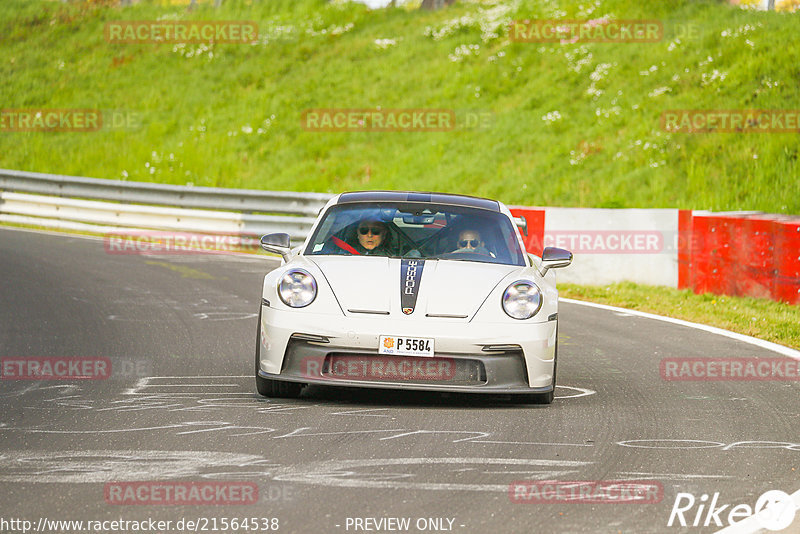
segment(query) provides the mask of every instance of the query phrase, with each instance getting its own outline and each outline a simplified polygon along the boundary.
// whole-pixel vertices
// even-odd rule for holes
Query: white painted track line
[[[783,355],[800,361],[800,351],[781,345],[716,327],[706,325],[635,310],[567,298],[559,297],[559,301],[623,313],[636,316],[670,323],[700,330],[730,338],[742,342],[754,345]]]

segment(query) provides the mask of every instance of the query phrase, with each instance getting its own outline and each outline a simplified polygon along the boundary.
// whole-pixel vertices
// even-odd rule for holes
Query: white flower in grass
[[[562,117],[558,110],[548,112],[548,113],[542,116],[542,120],[548,124],[559,121]]]
[[[769,78],[765,78],[763,79],[762,80],[762,84],[769,88],[776,88],[781,83],[778,81],[774,81]]]
[[[395,46],[397,43],[395,39],[375,39],[374,43],[377,47],[382,49],[386,49],[391,46]]]
[[[595,87],[593,83],[587,89],[586,94],[590,96],[593,96],[595,99],[603,94],[603,91]]]
[[[655,89],[648,94],[649,98],[654,98],[666,93],[667,92],[671,92],[671,88],[666,86],[664,86]]]
[[[727,76],[727,72],[722,72],[716,69],[709,75],[706,73],[702,73],[702,77],[701,84],[704,86],[712,85],[711,84],[718,81],[720,82],[724,81]]]
[[[177,13],[169,13],[160,16],[156,18],[157,21],[172,20],[176,21],[181,19],[180,15]]]
[[[569,161],[570,165],[575,166],[581,164],[586,157],[586,154],[582,152],[577,152],[574,150],[570,150],[570,159]]]
[[[621,109],[619,106],[614,106],[610,109],[606,109],[596,108],[595,111],[595,115],[598,117],[610,118],[611,115],[619,116]]]
[[[333,27],[330,32],[331,35],[340,35],[348,32],[354,28],[354,24],[353,23],[349,23],[342,27],[338,26]]]
[[[468,45],[460,45],[455,49],[453,54],[448,55],[450,61],[454,62],[458,62],[462,61],[466,57],[472,55],[479,55],[480,46],[476,44],[472,44]]]
[[[616,63],[612,64],[608,63],[601,63],[596,66],[594,71],[589,76],[592,81],[599,81],[603,79],[608,73],[611,67],[616,66]]]

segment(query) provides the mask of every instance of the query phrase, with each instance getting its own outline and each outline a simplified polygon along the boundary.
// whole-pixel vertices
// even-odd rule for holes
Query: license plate
[[[427,357],[434,357],[434,339],[428,338],[405,337],[399,336],[389,336],[385,335],[379,337],[379,346],[378,350],[379,354],[396,355],[403,355]]]

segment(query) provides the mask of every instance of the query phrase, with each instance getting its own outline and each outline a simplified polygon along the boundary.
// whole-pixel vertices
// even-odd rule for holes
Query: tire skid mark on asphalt
[[[441,482],[419,479],[463,476],[464,469],[453,469],[466,465],[476,465],[471,474],[508,476],[523,473],[531,479],[544,480],[573,475],[582,468],[592,466],[595,462],[522,458],[501,459],[480,457],[393,458],[343,460],[330,460],[293,465],[281,465],[261,456],[215,451],[107,450],[68,450],[59,452],[9,451],[0,455],[0,480],[8,482],[35,483],[101,483],[117,481],[163,480],[196,477],[208,479],[233,479],[238,478],[261,479],[326,486],[426,490],[508,492],[508,483],[497,484],[490,481],[479,483]],[[437,471],[436,466],[442,466],[445,470]]]
[[[388,408],[375,408],[371,409],[360,409],[348,410],[337,412],[333,412],[329,415],[343,415],[352,416],[375,417],[390,417],[389,415],[383,414],[374,414],[366,413],[364,412],[384,411],[388,411]]]
[[[579,472],[579,468],[591,466],[594,462],[567,460],[529,459],[515,458],[505,459],[477,457],[452,457],[434,458],[425,457],[421,458],[390,458],[347,460],[329,460],[275,469],[273,476],[274,481],[302,483],[325,486],[359,488],[449,491],[476,491],[509,493],[509,483],[495,484],[489,482],[474,483],[407,481],[415,475],[407,472],[384,472],[384,469],[402,469],[411,466],[418,466],[425,476],[437,476],[431,466],[441,465],[450,466],[460,466],[474,464],[482,467],[481,474],[500,474],[511,475],[517,471],[487,471],[487,466],[494,468],[501,465],[506,465],[516,469],[521,466],[532,468],[525,471],[530,479],[548,480],[571,476]],[[447,474],[464,473],[463,469],[448,469]],[[366,472],[358,470],[367,468]]]
[[[520,445],[529,445],[552,446],[588,447],[593,447],[595,444],[587,443],[560,443],[538,442],[509,441],[486,440],[476,441],[468,441],[471,443],[499,444]]]
[[[616,442],[617,445],[625,447],[645,449],[680,450],[709,449],[718,448],[723,451],[730,451],[736,448],[753,449],[782,449],[800,452],[800,443],[792,442],[765,441],[759,440],[738,441],[729,443],[705,440],[683,439],[637,439],[635,440],[625,440]]]
[[[146,388],[159,387],[187,387],[187,381],[194,379],[199,379],[210,380],[208,382],[197,384],[206,388],[218,386],[212,379],[230,379],[243,378],[252,379],[252,375],[202,375],[200,376],[156,376],[142,377],[138,379],[133,387],[123,391],[122,395],[140,395],[144,393],[142,390]],[[169,383],[165,384],[159,383],[151,384],[151,381],[157,381],[163,379],[175,379],[176,383]]]
[[[209,273],[183,265],[175,265],[171,262],[163,261],[146,260],[144,263],[148,265],[161,267],[180,274],[182,278],[216,280],[217,278]],[[219,279],[227,279],[227,277],[223,277]]]
[[[299,427],[288,432],[271,427],[238,425],[225,421],[189,421],[176,424],[108,429],[65,430],[50,428],[0,426],[0,432],[16,432],[40,434],[67,434],[71,435],[90,434],[110,434],[139,433],[151,431],[181,430],[174,435],[188,435],[214,432],[247,431],[227,434],[227,437],[234,437],[280,433],[276,435],[267,436],[267,439],[308,438],[318,438],[324,436],[358,435],[396,433],[391,436],[377,438],[376,442],[388,439],[411,438],[422,436],[429,436],[438,439],[444,435],[449,436],[443,440],[448,443],[507,444],[550,446],[560,447],[569,446],[594,447],[594,444],[582,444],[512,441],[491,441],[480,439],[492,436],[492,432],[456,430],[394,428],[390,429],[363,429],[340,431],[317,431],[312,427]],[[452,439],[455,435],[474,434],[470,436]]]
[[[4,451],[0,457],[0,480],[8,482],[79,483],[97,483],[123,480],[130,481],[180,478],[201,475],[203,470],[219,468],[228,469],[245,465],[253,465],[263,461],[264,457],[247,454],[215,451],[110,450],[81,450],[58,451]]]
[[[477,434],[477,436],[458,439],[453,441],[453,443],[457,443],[465,441],[473,441],[476,439],[484,437],[489,437],[492,433],[477,431],[441,431],[419,430],[405,432],[394,436],[380,438],[381,441],[416,435],[420,435],[438,433],[463,434]]]
[[[147,288],[123,286],[122,291],[127,292],[122,297],[111,300],[110,304],[127,310],[144,308],[148,309],[165,310],[182,313],[189,313],[196,320],[219,321],[250,319],[258,316],[251,311],[234,311],[248,305],[249,301],[235,295],[212,289],[204,288],[204,294],[207,298],[198,298],[195,289],[178,292],[166,297]],[[105,318],[109,320],[128,322],[152,322],[152,317],[133,317],[122,314],[112,314]]]
[[[405,431],[405,429],[370,429],[345,431],[323,432],[317,432],[305,434],[301,433],[303,431],[312,429],[312,427],[302,427],[280,436],[272,436],[271,439],[279,439],[291,437],[313,437],[326,436],[349,435],[362,434]]]
[[[666,473],[633,472],[627,471],[621,471],[616,473],[622,477],[632,477],[631,480],[638,480],[642,478],[649,478],[675,480],[713,479],[730,479],[739,478],[732,475],[720,475],[714,474],[710,475],[696,474]],[[615,477],[619,480],[625,480],[625,478]]]
[[[319,403],[310,404],[302,403],[275,403],[273,400],[257,397],[250,390],[252,377],[248,375],[209,375],[185,377],[170,376],[158,377],[144,377],[137,380],[134,386],[121,392],[125,398],[117,400],[97,400],[75,395],[42,400],[54,405],[49,407],[27,406],[26,409],[39,410],[53,410],[62,409],[85,410],[90,409],[97,412],[116,412],[121,413],[157,409],[176,412],[212,413],[220,409],[241,408],[254,411],[259,414],[270,413],[287,413],[327,406]],[[338,409],[328,414],[341,416],[390,418],[390,415],[369,413],[379,411],[388,411],[390,408],[377,408],[353,409],[349,406],[344,410]],[[562,390],[575,390],[575,394],[557,395],[557,399],[570,399],[596,394],[593,390],[569,386],[556,386]],[[247,379],[247,384],[239,383],[227,383],[232,379]],[[202,389],[204,393],[211,393],[210,397],[198,396],[197,389]],[[242,391],[230,391],[230,388],[240,388]],[[190,383],[198,378],[203,382]],[[191,391],[174,391],[183,388]],[[151,391],[159,388],[163,391]]]
[[[279,403],[257,397],[252,393],[212,392],[212,397],[203,397],[195,393],[149,393],[146,388],[186,386],[185,380],[199,379],[206,382],[197,384],[207,389],[219,385],[222,389],[240,385],[230,383],[231,379],[252,379],[249,375],[211,375],[190,377],[147,377],[140,379],[134,387],[124,392],[125,399],[100,402],[75,395],[65,395],[43,401],[74,410],[90,410],[106,412],[163,409],[170,412],[185,411],[193,413],[207,411],[211,413],[220,408],[245,408],[261,414],[290,414],[297,410],[325,406],[321,404]],[[170,425],[160,425],[151,427],[90,430],[57,429],[33,427],[25,428],[11,427],[6,423],[0,427],[0,431],[16,431],[33,433],[80,434],[180,430],[176,435],[186,435],[219,432],[226,432],[232,437],[273,434],[267,439],[313,438],[351,434],[374,435],[377,442],[404,438],[412,439],[427,436],[453,443],[470,443],[492,445],[516,445],[566,447],[594,447],[593,443],[562,443],[498,439],[492,439],[492,433],[481,431],[413,428],[371,429],[330,432],[309,427],[274,429],[261,426],[242,426],[223,421],[189,421]],[[800,444],[792,441],[739,441],[728,443],[704,440],[654,438],[616,441],[617,446],[644,449],[665,449],[684,450],[717,448],[723,451],[746,448],[755,449],[776,449],[800,451]],[[359,416],[359,412],[383,411],[389,408],[357,410],[345,409],[341,406],[329,406],[333,411],[328,414]],[[558,386],[582,391],[571,398],[595,393],[570,386]],[[172,383],[176,378],[182,378],[182,383]],[[69,391],[58,386],[57,392]],[[158,380],[170,380],[166,383],[158,383]],[[192,407],[186,403],[198,403]]]

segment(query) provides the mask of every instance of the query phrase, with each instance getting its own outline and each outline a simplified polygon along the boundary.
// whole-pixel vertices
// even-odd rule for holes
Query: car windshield
[[[512,222],[502,213],[480,208],[408,202],[379,202],[375,203],[352,203],[336,205],[328,210],[318,225],[304,253],[308,255],[374,255],[391,257],[453,260],[526,266],[525,258]]]

